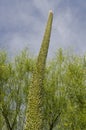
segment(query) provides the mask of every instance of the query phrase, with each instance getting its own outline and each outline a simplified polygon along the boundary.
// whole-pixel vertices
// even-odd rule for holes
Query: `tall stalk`
[[[29,89],[28,102],[26,116],[25,129],[23,130],[43,130],[43,86],[44,74],[46,61],[49,45],[51,32],[52,26],[53,14],[51,10],[49,13],[49,15],[45,31],[42,43],[39,54],[37,59],[36,68],[34,72],[32,80],[32,84]]]

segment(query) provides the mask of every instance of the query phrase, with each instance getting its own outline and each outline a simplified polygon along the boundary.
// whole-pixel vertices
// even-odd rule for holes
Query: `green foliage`
[[[45,71],[43,83],[44,88],[43,89],[44,93],[43,98],[43,105],[42,109],[44,113],[44,115],[43,130],[85,130],[86,128],[86,63],[85,56],[81,57],[72,55],[68,56],[61,48],[57,52],[56,56],[49,62],[47,64]],[[36,68],[35,63],[36,65],[35,59],[29,56],[28,52],[24,50],[19,56],[17,56],[13,62],[9,61],[5,52],[0,52],[0,129],[3,130],[22,130],[24,129],[26,108],[28,97],[28,92],[30,88],[32,79],[33,73]],[[32,104],[35,103],[33,99]],[[35,94],[36,89],[33,93]]]
[[[30,58],[25,50],[21,53],[21,55],[16,57],[14,62],[13,63],[9,63],[7,60],[6,55],[4,52],[0,52],[1,61],[0,66],[0,99],[1,99],[0,104],[0,108],[1,120],[0,125],[1,123],[0,129],[7,130],[19,130],[23,129],[25,117],[26,104],[27,102],[28,86],[29,86],[31,81],[30,80],[32,73],[32,69],[34,65],[34,61]]]
[[[67,64],[65,64],[65,68],[63,69],[65,69],[63,77],[63,83],[65,90],[64,92],[66,93],[65,98],[66,96],[66,102],[67,106],[65,111],[63,111],[63,113],[61,117],[60,122],[57,127],[60,130],[66,130],[64,129],[69,130],[69,129],[72,130],[85,130],[86,128],[86,70],[85,72],[86,68],[86,67],[83,62],[84,57],[73,56],[73,55],[69,57],[67,55],[66,62],[65,60],[63,61]]]

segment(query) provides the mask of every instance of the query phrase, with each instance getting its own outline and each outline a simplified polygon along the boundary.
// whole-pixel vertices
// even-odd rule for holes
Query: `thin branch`
[[[56,117],[52,122],[50,125],[50,129],[48,130],[53,130],[53,129],[56,125],[59,118],[61,114],[61,112],[59,112],[59,113]]]
[[[5,120],[7,127],[8,130],[12,130],[9,120],[5,112],[2,110],[2,114]]]

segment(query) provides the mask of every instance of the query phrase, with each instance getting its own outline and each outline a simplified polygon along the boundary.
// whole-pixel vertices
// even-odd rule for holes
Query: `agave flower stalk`
[[[53,15],[52,11],[49,11],[49,14],[47,23],[43,39],[39,54],[37,59],[36,68],[33,75],[32,79],[32,83],[29,89],[28,100],[28,101],[26,116],[25,129],[23,130],[43,130],[43,84],[44,76],[46,61],[49,45],[50,40],[51,32],[52,27]]]

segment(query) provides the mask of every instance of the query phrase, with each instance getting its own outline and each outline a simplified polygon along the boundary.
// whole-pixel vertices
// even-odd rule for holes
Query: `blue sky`
[[[3,48],[7,50],[9,54],[13,56],[17,53],[21,51],[23,48],[28,47],[33,54],[36,55],[38,54],[43,36],[45,27],[47,20],[49,10],[52,9],[54,14],[53,24],[52,28],[52,32],[49,50],[49,56],[51,57],[55,52],[58,48],[64,48],[62,49],[73,48],[75,52],[75,53],[82,54],[86,53],[86,0],[0,0],[0,48],[3,49]]]

